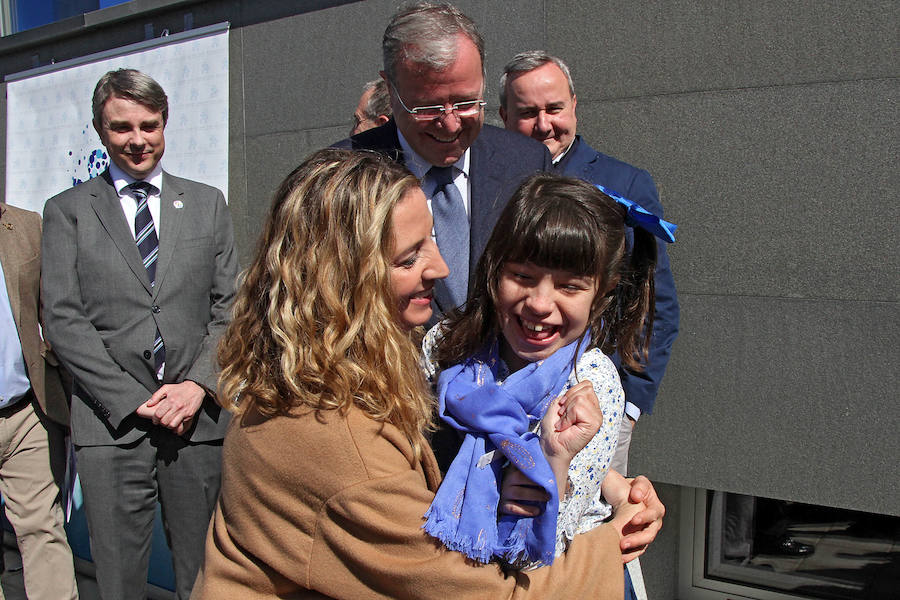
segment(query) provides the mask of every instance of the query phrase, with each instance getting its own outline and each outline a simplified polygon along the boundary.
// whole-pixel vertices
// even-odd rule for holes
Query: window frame
[[[678,589],[679,597],[695,600],[821,600],[809,596],[793,594],[711,578],[706,575],[706,549],[707,493],[713,491],[701,488],[681,487],[681,509],[679,548]],[[744,567],[726,564],[719,562],[714,568],[724,577],[732,570],[736,573],[746,574],[748,570]],[[767,580],[779,579],[793,583],[798,582],[798,576],[775,573],[767,573]]]

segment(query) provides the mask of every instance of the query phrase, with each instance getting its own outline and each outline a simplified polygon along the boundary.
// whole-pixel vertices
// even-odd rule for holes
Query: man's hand
[[[161,425],[170,429],[177,435],[181,435],[190,428],[194,417],[201,406],[206,394],[204,389],[193,381],[186,380],[178,384],[166,384],[161,387],[143,404],[136,409],[136,414],[152,420],[154,424]]]

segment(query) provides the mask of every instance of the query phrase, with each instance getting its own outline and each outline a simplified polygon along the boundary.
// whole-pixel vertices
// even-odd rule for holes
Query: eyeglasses
[[[478,114],[487,103],[481,99],[458,102],[451,104],[449,108],[443,105],[422,106],[410,108],[406,106],[393,83],[389,82],[402,107],[414,120],[423,121],[433,120],[444,116],[450,113],[455,113],[459,117],[469,117]]]

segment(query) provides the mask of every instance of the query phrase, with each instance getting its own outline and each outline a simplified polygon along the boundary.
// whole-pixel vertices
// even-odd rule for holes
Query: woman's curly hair
[[[390,422],[405,433],[419,453],[421,432],[431,425],[432,402],[419,367],[419,351],[412,334],[400,324],[398,305],[391,288],[392,210],[419,182],[407,169],[375,153],[328,149],[314,153],[282,182],[264,227],[251,266],[243,273],[233,310],[233,318],[217,349],[221,369],[218,396],[227,409],[240,413],[252,408],[266,416],[283,415],[300,406],[318,410],[346,410],[354,404],[376,420]]]

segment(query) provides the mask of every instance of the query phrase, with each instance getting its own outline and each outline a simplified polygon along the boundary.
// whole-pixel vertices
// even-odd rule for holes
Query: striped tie
[[[134,223],[135,239],[152,287],[155,286],[156,264],[159,248],[158,239],[148,204],[148,196],[154,189],[152,185],[143,181],[133,182],[129,187],[137,202],[137,210]],[[165,346],[157,327],[153,351],[155,362],[156,372],[159,373],[165,361]]]

